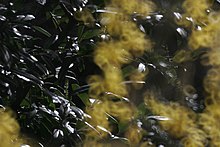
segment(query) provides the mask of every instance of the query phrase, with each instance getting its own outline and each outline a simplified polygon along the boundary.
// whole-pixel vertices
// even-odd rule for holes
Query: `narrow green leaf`
[[[81,38],[81,40],[89,39],[99,35],[101,32],[101,30],[99,29],[95,29],[93,30],[89,30],[84,33]]]
[[[34,29],[48,37],[51,37],[51,34],[47,31],[41,27],[37,26],[33,26]]]
[[[90,103],[89,100],[89,95],[86,93],[82,93],[78,94],[78,95],[85,105],[88,105]]]

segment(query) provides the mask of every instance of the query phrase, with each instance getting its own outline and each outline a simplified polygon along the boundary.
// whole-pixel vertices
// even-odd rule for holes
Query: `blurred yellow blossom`
[[[10,111],[5,111],[1,109],[0,112],[0,146],[3,147],[20,147],[22,145],[22,141],[19,136],[19,132],[20,128],[19,125],[13,116],[13,113]]]
[[[182,144],[186,147],[201,147],[205,146],[206,138],[206,134],[197,126],[196,121],[197,118],[195,113],[188,109],[182,106],[177,103],[171,102],[169,104],[165,104],[157,100],[151,96],[145,98],[145,102],[146,104],[155,115],[159,115],[165,117],[169,120],[164,120],[160,121],[161,126],[167,131],[174,137],[178,139],[181,139]]]
[[[182,20],[178,21],[178,23],[188,27],[188,26],[192,26],[192,24],[196,24],[199,25],[208,23],[208,19],[207,14],[208,14],[207,10],[210,8],[211,4],[212,3],[208,0],[185,0],[182,6],[184,10],[184,14],[181,16],[183,17]]]
[[[101,68],[106,68],[114,66],[116,67],[120,67],[121,65],[129,62],[128,58],[130,58],[130,55],[128,51],[124,49],[120,43],[118,42],[103,42],[99,44],[99,49],[98,47],[95,51],[95,55],[94,60],[97,65]],[[114,57],[114,61],[113,59]]]
[[[219,124],[220,120],[220,113],[219,102],[218,104],[214,104],[208,105],[204,113],[202,113],[199,121],[203,128],[210,138],[211,139],[210,144],[212,146],[220,146],[220,132],[219,134],[220,126]]]
[[[219,123],[220,113],[220,107],[219,109],[220,101],[220,91],[219,93],[220,86],[219,81],[220,83],[219,71],[220,73],[220,61],[219,57],[220,53],[219,45],[220,31],[219,24],[220,26],[220,13],[213,10],[208,12],[207,14],[207,10],[211,7],[211,1],[205,0],[198,0],[194,1],[186,0],[183,5],[185,11],[185,15],[189,15],[193,18],[196,25],[203,25],[198,29],[193,29],[191,35],[189,39],[189,46],[193,49],[197,49],[203,47],[209,48],[206,54],[202,56],[202,64],[211,66],[211,68],[208,72],[204,80],[204,87],[206,94],[205,103],[206,107],[203,113],[201,113],[199,118],[199,122],[210,141],[209,142],[210,146],[220,146],[220,132],[219,134],[220,127]]]
[[[95,20],[90,10],[88,9],[83,9],[82,11],[78,11],[77,14],[76,12],[74,16],[75,18],[76,19],[83,22],[85,25],[93,25],[95,21]]]
[[[127,140],[129,140],[131,145],[133,146],[137,146],[140,142],[143,136],[143,130],[136,125],[131,125],[131,127],[130,125],[128,129],[125,133],[125,137],[129,139]]]
[[[92,106],[87,108],[86,112],[92,117],[87,121],[100,133],[96,139],[93,143],[97,143],[99,139],[104,139],[111,130],[110,123],[107,114],[108,114],[116,118],[120,122],[129,123],[134,116],[135,108],[130,104],[121,100],[113,101],[105,94],[109,92],[120,97],[128,96],[128,93],[124,81],[121,69],[122,66],[131,62],[132,58],[136,57],[151,49],[151,43],[144,33],[138,28],[136,23],[130,19],[130,15],[134,13],[138,13],[144,16],[148,15],[153,10],[154,6],[150,1],[138,0],[111,0],[106,6],[107,10],[109,10],[109,13],[103,13],[101,16],[101,23],[111,38],[109,41],[103,42],[98,43],[97,47],[94,52],[94,62],[99,66],[102,71],[102,75],[94,75],[89,78],[88,83],[90,84],[90,88],[89,92],[91,97],[98,99],[98,103],[92,104]],[[137,132],[136,128],[130,128],[126,134],[131,144],[133,143],[137,144],[140,142],[142,134]],[[86,136],[86,140],[89,140],[94,137],[98,133],[95,131],[89,131]],[[133,80],[142,79],[144,78],[144,74],[140,74],[133,77]],[[101,133],[104,131],[106,133]]]
[[[153,11],[151,10],[155,8],[154,4],[150,1],[140,0],[119,0],[121,1],[116,0],[112,0],[110,4],[108,5],[112,7],[117,8],[121,11],[123,11],[123,13],[127,14],[131,14],[135,12],[145,15],[147,15],[151,12]]]

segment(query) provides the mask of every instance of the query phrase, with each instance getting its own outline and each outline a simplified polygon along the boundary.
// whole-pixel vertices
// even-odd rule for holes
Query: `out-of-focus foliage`
[[[25,0],[1,0],[0,5],[0,106],[6,110],[0,112],[0,134],[1,146],[9,146],[13,143],[26,144],[33,146],[86,146],[157,146],[161,145],[177,147],[182,146],[219,146],[220,142],[219,138],[220,130],[218,123],[220,115],[219,104],[219,67],[220,63],[219,52],[219,0],[158,0],[154,1],[144,0],[38,0],[31,1]],[[7,112],[12,109],[21,128],[21,136],[19,136],[19,126],[13,117]]]

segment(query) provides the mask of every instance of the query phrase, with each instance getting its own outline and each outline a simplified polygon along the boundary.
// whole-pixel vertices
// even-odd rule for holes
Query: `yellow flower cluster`
[[[220,146],[220,135],[219,131],[220,127],[219,123],[220,119],[220,111],[219,104],[220,104],[219,102],[217,103],[213,103],[215,104],[208,105],[204,113],[202,113],[199,121],[202,126],[204,130],[208,135],[208,136],[211,140],[210,141],[210,146],[216,147]]]
[[[121,141],[115,140],[116,141],[112,140],[111,142],[107,142],[94,140],[85,140],[84,143],[83,147],[127,147],[129,146]],[[151,143],[146,141],[137,146],[140,147],[157,147],[155,146]],[[132,145],[131,147],[133,147]]]
[[[191,29],[191,35],[188,44],[190,48],[195,49],[206,47],[210,48],[210,50],[204,57],[203,63],[206,65],[211,65],[212,69],[208,72],[204,82],[204,86],[207,93],[208,93],[205,101],[206,107],[205,111],[200,114],[196,114],[191,110],[177,103],[171,102],[167,104],[162,103],[154,98],[152,94],[148,95],[145,100],[146,104],[154,114],[163,116],[168,118],[169,120],[160,121],[161,126],[174,137],[181,140],[181,143],[186,147],[204,147],[208,143],[212,146],[220,146],[220,127],[219,123],[220,119],[220,91],[220,77],[218,73],[220,73],[220,49],[219,45],[220,31],[220,13],[209,10],[212,4],[210,0],[185,0],[183,3],[184,14],[182,15],[184,19],[178,21],[177,23]],[[109,114],[119,119],[119,121],[128,121],[134,113],[134,109],[130,106],[125,106],[123,102],[117,103],[109,100],[103,94],[106,92],[110,92],[122,96],[127,96],[126,86],[123,84],[123,80],[121,72],[121,67],[125,64],[129,63],[131,58],[141,55],[145,50],[151,48],[151,44],[144,34],[138,30],[136,24],[130,20],[130,14],[134,12],[143,15],[148,15],[153,5],[148,2],[146,3],[142,0],[135,1],[135,0],[113,0],[107,5],[110,12],[102,15],[101,21],[104,26],[111,37],[111,41],[99,43],[98,47],[95,52],[94,59],[96,64],[104,71],[102,76],[95,75],[90,78],[89,83],[91,84],[90,95],[96,98],[100,99],[100,101],[90,108],[87,111],[92,118],[90,123],[98,130],[101,129],[98,125],[109,130],[111,130],[106,114]],[[130,141],[132,146],[139,145],[142,137],[142,131],[137,126],[133,125],[126,131],[125,135]],[[179,52],[178,62],[183,62],[191,59],[191,55],[189,53]],[[145,77],[144,75],[139,73],[130,76],[130,80],[139,80]],[[91,133],[87,139],[88,139],[95,135]],[[100,134],[101,138],[106,137],[106,135]],[[149,143],[143,143],[142,146],[147,146]],[[127,116],[124,120],[120,120],[125,116]],[[98,143],[96,139],[94,143]]]
[[[142,0],[111,0],[106,6],[106,8],[109,13],[103,13],[101,16],[101,22],[104,27],[103,27],[111,37],[110,41],[100,42],[94,52],[94,61],[100,68],[104,73],[101,75],[94,75],[89,78],[88,83],[91,85],[89,91],[91,97],[96,98],[98,102],[87,108],[87,114],[92,117],[87,121],[100,133],[99,135],[99,139],[106,137],[107,133],[101,133],[104,129],[111,131],[111,129],[108,118],[107,114],[117,118],[118,121],[127,123],[131,120],[134,115],[135,108],[123,101],[112,101],[106,93],[111,93],[119,97],[123,97],[128,95],[125,83],[123,82],[123,78],[121,69],[123,65],[129,63],[133,57],[136,57],[143,54],[145,50],[150,50],[151,44],[147,37],[140,30],[135,23],[131,20],[131,16],[133,13],[137,13],[143,16],[149,15],[149,14],[154,6],[151,2]],[[133,129],[129,129],[126,135],[127,137],[136,143],[140,142],[141,135],[136,135],[135,128]],[[91,140],[96,135],[95,131],[87,132],[86,140]],[[145,77],[141,74],[137,74],[132,80],[143,78]],[[95,143],[98,143],[96,139]]]
[[[209,0],[185,0],[182,6],[185,12],[184,13],[182,16],[184,19],[179,21],[178,23],[183,25],[186,26],[192,26],[192,24],[198,24],[196,25],[206,24],[208,22],[207,13],[208,7],[209,9],[211,5]]]
[[[197,49],[201,47],[207,47],[216,48],[216,46],[220,45],[218,40],[219,38],[219,34],[220,30],[219,25],[220,25],[220,21],[216,22],[217,21],[212,21],[214,22],[211,22],[202,28],[202,30],[193,30],[191,35],[189,39],[189,46],[193,49]],[[209,15],[210,18],[212,18],[212,17],[213,16]],[[220,17],[220,12],[218,16]],[[213,19],[209,19],[211,20]]]
[[[144,0],[119,0],[121,1],[115,0],[111,0],[111,3],[107,5],[114,8],[116,8],[121,11],[125,14],[128,14],[129,15],[135,12],[136,12],[143,15],[149,15],[149,11],[150,13],[153,7],[154,9],[154,4],[152,2]]]
[[[206,77],[204,81],[204,87],[207,93],[207,96],[205,100],[206,108],[204,112],[204,113],[201,114],[199,122],[203,128],[204,130],[208,135],[211,140],[210,141],[211,146],[220,146],[220,131],[219,133],[220,127],[219,123],[220,119],[220,90],[219,92],[220,86],[220,76],[219,78],[220,66],[219,68],[220,63],[219,60],[216,60],[216,63],[212,64],[213,67],[208,72]],[[212,60],[211,64],[213,62]]]
[[[83,10],[76,13],[75,14],[74,16],[75,18],[76,19],[83,22],[85,25],[93,25],[95,21],[95,20],[92,14],[89,9],[83,9]]]
[[[97,75],[91,77],[88,82],[91,83],[91,87],[89,93],[90,91],[90,96],[94,97],[95,98],[99,97],[100,98],[99,96],[105,92],[111,92],[118,95],[122,95],[122,96],[126,95],[127,91],[126,90],[125,85],[122,84],[122,76],[120,71],[119,73],[119,69],[115,68],[110,69],[110,68],[104,73],[104,77],[99,76],[95,76]]]
[[[134,115],[134,108],[127,103],[125,103],[122,101],[115,102],[107,100],[103,100],[105,101],[99,101],[93,104],[93,106],[87,108],[87,113],[88,111],[91,118],[90,118],[89,122],[99,133],[99,137],[103,138],[110,134],[107,133],[109,132],[103,131],[102,127],[103,128],[105,128],[107,130],[111,130],[110,123],[109,125],[108,115],[115,117],[118,121],[122,122],[126,122],[130,120],[132,115],[133,117]],[[86,135],[95,137],[97,134],[97,132],[95,131],[91,131]]]
[[[178,139],[181,139],[182,144],[186,147],[201,147],[205,146],[206,136],[206,134],[200,129],[198,127],[196,123],[196,119],[197,119],[196,115],[190,110],[182,106],[177,103],[171,102],[168,104],[164,104],[157,100],[152,96],[149,96],[145,98],[145,102],[146,104],[151,110],[154,114],[162,116],[167,117],[168,120],[164,120],[160,121],[160,123],[164,130],[168,131],[172,136]]]
[[[3,147],[20,147],[22,145],[22,141],[19,137],[19,126],[17,122],[13,117],[12,112],[7,112],[3,110],[0,110],[0,146]]]
[[[189,39],[189,46],[193,49],[197,49],[201,47],[211,47],[211,48],[215,47],[220,44],[218,43],[220,28],[219,29],[220,21],[220,13],[209,10],[212,4],[210,0],[195,0],[193,1],[189,0],[185,0],[183,3],[183,8],[186,12],[181,16],[184,16],[182,20],[177,21],[177,23],[186,27],[191,27],[192,31],[192,33]]]
[[[107,32],[112,36],[112,41],[99,43],[99,44],[95,52],[94,60],[97,65],[103,70],[103,76],[104,77],[100,78],[96,76],[91,78],[88,82],[92,84],[90,90],[92,94],[97,94],[97,96],[102,92],[108,91],[119,95],[124,96],[127,94],[125,85],[121,85],[123,80],[121,73],[121,66],[126,63],[129,63],[131,57],[143,54],[146,49],[150,49],[151,45],[150,41],[146,37],[137,27],[135,23],[129,19],[129,15],[135,12],[139,13],[143,15],[147,15],[152,10],[151,7],[153,5],[148,2],[132,0],[128,1],[128,0],[117,1],[113,0],[107,6],[115,9],[115,13],[104,13],[102,16],[102,22],[106,27]],[[97,84],[94,83],[99,83],[99,89],[97,89]],[[98,91],[100,92],[93,92]]]
[[[220,146],[220,127],[219,123],[220,119],[220,91],[219,93],[220,85],[220,78],[219,74],[220,70],[220,57],[219,59],[220,51],[219,44],[220,32],[220,12],[210,11],[208,14],[207,11],[211,5],[211,1],[207,0],[194,0],[196,1],[185,0],[183,6],[186,13],[182,16],[191,16],[195,24],[199,26],[199,29],[195,29],[191,28],[192,29],[192,33],[189,39],[189,46],[193,49],[197,49],[201,47],[206,47],[211,49],[203,56],[203,61],[201,62],[205,65],[208,65],[212,67],[208,72],[206,77],[204,80],[204,87],[207,94],[205,100],[206,108],[204,112],[200,114],[199,119],[199,123],[210,140],[209,144],[212,146]]]
[[[145,80],[146,76],[148,73],[148,71],[142,72],[141,72],[137,70],[135,70],[129,77],[129,78],[131,81],[135,81],[140,82]],[[142,88],[143,85],[138,83],[134,83],[136,82],[132,83],[132,85],[135,89],[139,89]]]
[[[106,143],[99,142],[96,140],[84,140],[84,142],[83,147],[111,147],[111,145]]]
[[[137,125],[133,125],[129,126],[129,127],[126,133],[125,132],[125,136],[129,141],[131,146],[134,146],[139,144],[143,136],[143,132],[142,131],[144,130],[140,129]]]

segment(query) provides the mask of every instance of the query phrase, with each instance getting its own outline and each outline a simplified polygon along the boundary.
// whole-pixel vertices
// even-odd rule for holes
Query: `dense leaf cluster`
[[[88,95],[82,96],[78,95],[80,92],[87,91],[88,87],[85,83],[86,78],[93,66],[90,53],[95,45],[93,38],[95,39],[99,33],[99,26],[91,26],[75,19],[74,15],[84,7],[87,1],[45,1],[28,1],[24,0],[20,1],[12,1],[6,0],[1,2],[0,7],[0,85],[0,95],[1,105],[11,108],[19,114],[17,116],[22,129],[27,135],[31,135],[39,140],[48,144],[58,145],[64,143],[72,146],[77,139],[80,140],[81,138],[77,129],[77,125],[83,121],[83,111],[81,110],[84,106]]]

